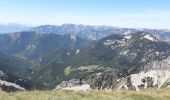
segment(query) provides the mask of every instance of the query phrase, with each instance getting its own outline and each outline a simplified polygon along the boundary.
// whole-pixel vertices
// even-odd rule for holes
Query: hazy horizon
[[[126,0],[128,1],[120,0],[104,0],[106,1],[88,0],[83,1],[75,0],[61,0],[63,1],[57,0],[31,0],[27,1],[21,0],[7,0],[3,1],[1,0],[0,7],[0,23],[4,24],[11,23],[17,23],[26,25],[30,26],[49,25],[60,25],[69,23],[73,24],[96,25],[106,25],[115,27],[126,28],[141,28],[164,29],[170,29],[170,19],[169,21],[170,13],[169,0],[162,0],[164,1],[158,0],[137,0],[139,1],[131,0]]]

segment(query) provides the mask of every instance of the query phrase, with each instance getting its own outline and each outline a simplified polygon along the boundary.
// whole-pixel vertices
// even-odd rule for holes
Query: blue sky
[[[58,25],[66,23],[80,24],[97,25],[107,25],[120,27],[141,28],[166,28],[170,29],[170,0],[0,0],[0,23],[17,23],[29,25],[38,25],[47,24]]]

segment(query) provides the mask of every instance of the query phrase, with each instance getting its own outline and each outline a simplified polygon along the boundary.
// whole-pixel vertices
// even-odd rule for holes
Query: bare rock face
[[[121,88],[124,88],[130,90],[134,90],[138,91],[142,89],[153,88],[160,88],[164,87],[164,88],[168,86],[169,82],[168,80],[170,79],[170,72],[169,70],[165,70],[158,69],[156,70],[152,70],[145,72],[143,71],[139,73],[135,74],[131,74],[127,79],[124,85],[123,84]]]
[[[15,83],[9,82],[8,78],[9,80],[9,78],[7,74],[6,74],[2,71],[0,71],[0,90],[3,91],[9,92],[14,91],[19,91],[17,90],[22,91],[26,90],[26,89]]]
[[[111,71],[109,72],[108,71],[101,73],[97,73],[92,75],[85,79],[79,78],[81,79],[72,79],[68,81],[64,81],[60,83],[62,84],[57,85],[57,87],[53,90],[59,90],[70,87],[70,88],[73,87],[87,85],[89,85],[91,89],[102,90],[107,90],[115,88],[115,87],[117,83],[117,74]]]
[[[22,87],[17,84],[5,81],[0,80],[0,86],[1,90],[9,92],[16,91],[25,91],[26,89]]]
[[[65,81],[61,82],[59,85],[58,84],[54,90],[58,90],[68,87],[72,87],[85,84],[85,80],[79,79],[72,79],[68,81]]]
[[[94,74],[89,77],[85,79],[72,79],[68,81],[63,81],[61,84],[57,85],[56,89],[54,90],[62,89],[62,90],[66,89],[70,88],[68,89],[78,88],[79,86],[87,84],[90,85],[90,89],[99,90],[104,90],[121,89],[132,90],[139,91],[143,89],[152,88],[166,88],[170,86],[170,70],[160,69],[155,69],[153,70],[147,71],[143,71],[136,74],[132,74],[126,77],[119,77],[117,72],[109,71],[102,72]]]

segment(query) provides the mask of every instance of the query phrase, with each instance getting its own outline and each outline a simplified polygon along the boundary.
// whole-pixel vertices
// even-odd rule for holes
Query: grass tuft
[[[10,93],[0,92],[0,100],[170,100],[170,89],[163,89],[159,90],[155,89],[156,90],[145,90],[137,92],[135,91],[87,91],[85,92],[81,91],[77,92],[73,91],[34,91],[20,92],[16,92]]]

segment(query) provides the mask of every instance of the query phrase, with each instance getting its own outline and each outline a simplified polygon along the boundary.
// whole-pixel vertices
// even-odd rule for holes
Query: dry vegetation
[[[84,92],[78,91],[80,92],[68,91],[38,91],[24,92],[20,92],[10,93],[0,92],[0,100],[170,100],[170,89],[164,89],[160,90],[147,90],[138,92],[132,91],[110,91],[112,92],[104,91],[90,91]]]

